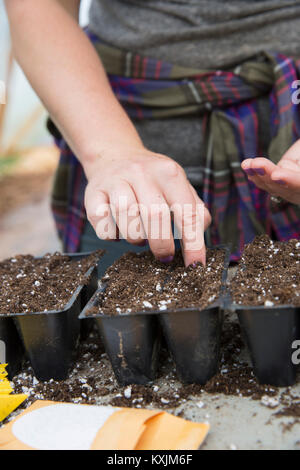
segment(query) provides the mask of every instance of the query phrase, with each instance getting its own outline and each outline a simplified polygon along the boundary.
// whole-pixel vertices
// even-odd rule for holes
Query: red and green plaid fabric
[[[239,259],[244,244],[250,242],[258,234],[266,233],[280,240],[300,237],[300,207],[289,203],[278,206],[272,203],[268,194],[249,182],[241,168],[242,159],[260,156],[258,98],[268,95],[271,112],[270,120],[271,142],[268,151],[268,158],[277,163],[284,153],[300,136],[300,106],[292,102],[293,83],[300,78],[300,63],[280,54],[262,54],[229,71],[205,71],[190,69],[114,48],[102,43],[96,35],[86,30],[101,58],[115,94],[131,118],[138,119],[168,118],[187,115],[203,115],[205,124],[206,155],[205,165],[202,169],[204,178],[203,190],[199,193],[212,215],[212,224],[206,235],[209,244],[231,244],[234,248],[233,260]],[[57,136],[56,142],[62,152],[53,192],[52,207],[58,231],[67,252],[75,252],[79,249],[80,241],[86,218],[84,206],[84,193],[87,182],[82,167],[61,136]]]

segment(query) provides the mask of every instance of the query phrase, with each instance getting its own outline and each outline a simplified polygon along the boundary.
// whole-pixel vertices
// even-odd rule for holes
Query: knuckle
[[[174,254],[172,249],[173,248],[168,245],[152,246],[150,245],[153,252],[156,258],[163,258],[168,256],[172,256]]]
[[[181,175],[183,170],[179,164],[173,160],[169,159],[167,159],[162,163],[161,164],[163,173],[170,178],[173,178],[178,176]]]
[[[122,217],[134,217],[138,216],[139,212],[138,209],[138,205],[135,203],[129,203],[129,201],[122,201],[124,202],[120,202],[115,205],[114,210],[112,210],[113,214],[115,212],[117,216]]]
[[[190,212],[192,213],[184,214],[183,219],[183,223],[185,228],[186,227],[187,228],[196,226],[196,224],[198,224],[200,220],[199,214],[195,211]]]
[[[112,204],[112,212],[115,213],[120,216],[126,215],[128,212],[129,206],[127,201],[117,201],[113,203]]]
[[[151,213],[150,211],[151,219],[160,220],[166,215],[168,210],[168,206],[165,204],[161,204],[163,205],[153,205],[151,208]]]

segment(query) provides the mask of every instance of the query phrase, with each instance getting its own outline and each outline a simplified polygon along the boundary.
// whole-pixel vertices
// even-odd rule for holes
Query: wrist
[[[137,155],[145,152],[146,150],[141,141],[139,142],[121,142],[113,143],[107,144],[109,145],[88,148],[84,151],[80,153],[79,159],[82,165],[88,180],[94,175],[96,170],[99,165],[105,164],[114,163],[119,160],[120,162],[130,158],[134,155]]]

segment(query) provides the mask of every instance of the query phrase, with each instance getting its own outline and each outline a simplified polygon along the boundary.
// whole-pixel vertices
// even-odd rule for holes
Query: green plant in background
[[[0,177],[6,175],[12,171],[17,163],[18,163],[20,156],[17,154],[11,154],[0,158]]]

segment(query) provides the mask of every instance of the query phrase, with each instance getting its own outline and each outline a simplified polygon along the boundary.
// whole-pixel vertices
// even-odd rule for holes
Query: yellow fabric
[[[7,364],[0,364],[0,422],[2,421],[24,401],[28,396],[24,394],[14,395],[10,395],[13,390],[9,381],[7,378],[7,374],[6,370]]]

